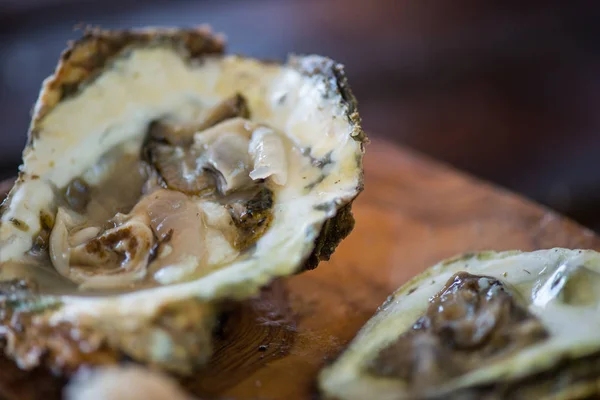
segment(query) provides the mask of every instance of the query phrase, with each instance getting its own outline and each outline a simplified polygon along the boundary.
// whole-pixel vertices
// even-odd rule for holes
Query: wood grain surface
[[[374,141],[368,148],[365,163],[365,190],[356,202],[354,209],[357,222],[354,232],[342,243],[330,262],[323,263],[315,270],[284,280],[279,280],[264,290],[260,297],[238,305],[228,314],[218,335],[214,357],[206,368],[182,382],[190,392],[203,399],[311,399],[316,395],[315,379],[320,368],[333,360],[390,293],[408,279],[439,260],[459,253],[486,249],[501,250],[514,249],[529,250],[556,247],[600,249],[600,240],[594,233],[552,212],[510,193],[468,177],[456,171],[386,142]],[[51,399],[60,397],[62,381],[40,371],[26,373],[18,370],[8,360],[0,360],[0,397],[8,399]]]

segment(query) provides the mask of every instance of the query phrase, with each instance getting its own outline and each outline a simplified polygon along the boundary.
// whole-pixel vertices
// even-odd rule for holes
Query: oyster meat
[[[83,363],[102,364],[126,357],[184,373],[208,359],[214,321],[222,301],[248,298],[273,279],[313,268],[322,260],[326,260],[354,225],[350,204],[363,188],[362,161],[366,139],[342,66],[322,56],[293,56],[282,64],[223,54],[223,39],[204,28],[194,29],[152,29],[132,31],[90,30],[64,52],[54,74],[45,81],[34,111],[19,177],[0,210],[0,335],[6,339],[5,352],[23,368],[31,368],[43,362],[60,371],[71,371]]]
[[[408,282],[392,294],[334,363],[323,370],[319,377],[319,384],[325,398],[350,399],[568,399],[591,398],[599,394],[600,360],[600,340],[597,333],[600,328],[600,254],[590,250],[571,250],[558,248],[531,252],[484,252],[469,254],[441,262]]]

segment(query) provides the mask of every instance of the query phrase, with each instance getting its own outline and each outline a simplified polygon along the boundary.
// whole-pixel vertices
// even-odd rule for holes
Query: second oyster
[[[485,252],[470,254],[441,262],[405,284],[392,295],[334,363],[321,372],[319,383],[325,397],[343,400],[371,398],[382,399],[572,399],[595,398],[599,392],[598,386],[600,349],[598,308],[600,304],[600,253],[587,250],[550,249],[531,252]]]

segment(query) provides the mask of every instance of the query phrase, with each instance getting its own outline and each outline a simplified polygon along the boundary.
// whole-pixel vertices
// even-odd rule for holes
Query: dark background
[[[259,57],[284,58],[287,52],[324,54],[346,64],[351,84],[359,100],[365,128],[373,138],[382,137],[423,152],[530,197],[571,216],[588,226],[600,229],[600,114],[600,1],[503,1],[463,0],[441,1],[413,0],[147,0],[143,1],[121,0],[0,0],[0,179],[15,175],[29,122],[29,114],[43,78],[50,74],[66,41],[80,35],[71,28],[80,22],[109,28],[151,25],[194,25],[206,23],[227,34],[231,51]]]

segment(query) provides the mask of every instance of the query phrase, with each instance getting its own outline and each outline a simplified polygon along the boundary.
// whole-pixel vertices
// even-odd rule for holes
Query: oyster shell
[[[320,56],[290,57],[286,65],[223,54],[223,39],[204,28],[184,30],[89,31],[65,51],[54,74],[45,81],[35,108],[19,177],[0,210],[0,299],[3,312],[1,335],[7,339],[6,353],[26,369],[45,361],[56,370],[70,371],[82,363],[108,363],[125,356],[185,374],[210,356],[211,331],[222,300],[248,298],[273,279],[315,267],[320,260],[326,260],[354,225],[350,205],[363,187],[362,160],[366,138],[342,66]]]
[[[598,308],[600,304],[600,254],[593,251],[558,249],[529,252],[485,252],[469,254],[441,262],[411,280],[393,293],[334,363],[323,370],[319,378],[320,387],[326,398],[347,399],[561,399],[590,398],[598,393],[600,350]]]

